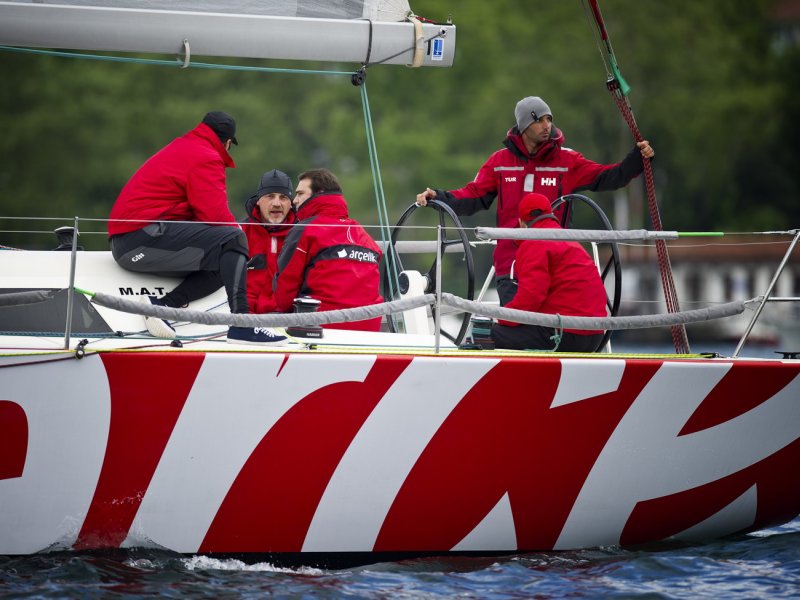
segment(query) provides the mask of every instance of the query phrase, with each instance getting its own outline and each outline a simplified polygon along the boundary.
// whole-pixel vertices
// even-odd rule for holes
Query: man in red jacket
[[[620,163],[605,165],[588,160],[576,151],[563,146],[565,136],[553,124],[552,110],[540,97],[530,96],[520,100],[515,107],[516,126],[509,130],[502,149],[495,152],[479,170],[474,180],[462,188],[450,191],[428,188],[417,196],[417,203],[424,207],[430,198],[445,202],[459,215],[471,215],[480,210],[488,210],[497,197],[497,227],[515,227],[520,200],[525,193],[539,192],[552,201],[561,196],[584,190],[599,191],[615,190],[626,185],[643,170],[643,158],[653,158],[654,152],[647,141],[639,142]],[[511,240],[498,240],[494,253],[494,262],[497,288],[501,305],[506,305],[517,290],[509,278],[511,265],[514,259],[515,247]]]
[[[299,222],[288,235],[283,249],[278,259],[278,270],[274,285],[275,301],[279,311],[288,312],[292,310],[294,298],[308,296],[320,301],[319,311],[343,309],[380,303],[384,300],[379,293],[379,264],[382,253],[373,239],[356,220],[349,219],[347,205],[337,178],[329,170],[317,169],[304,172],[299,175],[294,200]],[[381,318],[325,325],[333,328],[357,330],[379,331]]]
[[[247,284],[247,298],[252,311],[258,313],[277,312],[272,286],[274,277],[277,271],[277,261],[292,223],[297,222],[292,206],[293,191],[291,179],[281,171],[274,169],[263,174],[257,192],[246,201],[245,209],[248,216],[243,226],[248,242],[250,259],[248,263]]]
[[[578,242],[541,240],[513,240],[517,246],[516,259],[512,267],[519,289],[505,308],[567,316],[605,317],[607,302],[606,292],[596,266],[584,248]],[[497,348],[519,349],[553,349],[556,345],[554,340],[555,328],[521,324],[501,320],[492,327],[492,337]],[[553,214],[549,199],[538,192],[524,195],[519,205],[519,227],[561,229],[557,217]],[[568,352],[594,352],[604,336],[604,331],[564,329],[557,351]]]
[[[231,313],[249,313],[246,286],[247,240],[228,207],[226,191],[226,168],[236,167],[229,153],[232,144],[237,144],[235,120],[224,112],[209,112],[194,129],[174,140],[146,161],[124,186],[111,211],[108,229],[112,254],[119,265],[128,270],[165,276],[186,277],[181,284],[161,298],[147,297],[152,304],[178,308],[208,295],[225,285]],[[235,343],[283,345],[287,338],[265,328],[229,327],[228,342]],[[144,319],[149,332],[156,337],[175,338],[175,331],[168,321],[153,317]]]

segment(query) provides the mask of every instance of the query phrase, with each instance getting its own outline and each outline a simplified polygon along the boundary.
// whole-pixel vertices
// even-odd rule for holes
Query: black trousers
[[[224,285],[228,296],[231,313],[249,313],[246,292],[246,267],[248,252],[246,237],[242,230],[233,226],[213,226],[202,223],[158,222],[128,233],[112,236],[110,243],[112,254],[121,267],[131,271],[171,277],[185,277],[184,281],[161,299],[165,306],[180,307],[211,294]]]
[[[496,348],[504,349],[531,350],[554,350],[555,342],[551,338],[555,333],[555,329],[541,326],[523,324],[513,327],[497,324],[493,324],[491,337],[495,342]],[[558,352],[595,352],[603,338],[603,333],[585,335],[563,332],[562,337],[557,349]]]

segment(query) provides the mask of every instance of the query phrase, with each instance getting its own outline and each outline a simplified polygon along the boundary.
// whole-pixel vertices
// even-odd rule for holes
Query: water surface
[[[92,554],[62,552],[25,557],[0,557],[0,598],[96,598],[135,597],[262,598],[268,596],[306,598],[448,598],[456,596],[463,598],[793,598],[800,598],[800,518],[784,526],[705,544],[631,551],[614,547],[565,552],[534,553],[497,558],[425,558],[336,570],[303,567],[288,569],[265,563],[248,564],[234,559],[221,560],[202,556],[188,557],[150,550],[137,550]]]

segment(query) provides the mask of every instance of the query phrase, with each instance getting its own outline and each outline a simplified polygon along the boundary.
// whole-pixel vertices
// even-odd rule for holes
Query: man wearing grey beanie
[[[600,192],[614,190],[626,185],[643,171],[643,158],[652,159],[654,152],[648,141],[639,142],[620,163],[602,165],[583,157],[579,152],[563,146],[564,135],[553,123],[553,114],[547,103],[537,95],[520,99],[515,108],[516,125],[509,130],[503,143],[505,147],[493,153],[480,169],[473,181],[461,188],[449,191],[429,188],[417,195],[417,204],[424,207],[429,199],[436,199],[449,205],[457,215],[467,216],[489,208],[497,197],[497,227],[517,227],[518,206],[523,195],[532,192],[543,194],[552,202],[561,196],[585,190]],[[509,276],[516,251],[514,240],[498,240],[494,253],[494,262],[497,290],[502,306],[513,300],[517,288]],[[557,217],[562,218],[564,204],[556,212]]]

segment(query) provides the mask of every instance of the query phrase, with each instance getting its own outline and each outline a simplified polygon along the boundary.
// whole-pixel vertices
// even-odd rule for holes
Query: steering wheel
[[[601,277],[606,289],[607,305],[611,317],[618,315],[621,299],[621,289],[622,275],[619,249],[617,242],[598,242],[598,247],[604,248],[607,260],[601,271]],[[610,221],[602,209],[592,200],[586,196],[578,194],[568,194],[558,198],[551,204],[555,213],[563,205],[560,223],[563,228],[569,228],[576,202],[580,201],[590,207],[603,224],[604,228],[610,231],[614,229]],[[612,331],[607,330],[600,343],[595,351],[599,352],[605,347],[611,337]],[[613,281],[613,288],[610,295],[606,285],[606,280]],[[612,279],[608,280],[613,268]]]
[[[436,255],[429,269],[422,274],[426,281],[425,293],[434,293],[436,288],[436,274],[437,262],[441,259],[444,267],[444,256],[450,246],[459,246],[463,248],[464,281],[466,289],[465,297],[469,300],[474,300],[475,270],[470,244],[463,226],[455,212],[446,204],[438,200],[427,200],[427,205],[438,212],[438,221],[442,236],[440,253],[432,252]],[[414,203],[408,207],[398,220],[391,234],[391,243],[386,253],[382,275],[383,296],[387,299],[400,299],[400,293],[408,290],[408,279],[402,274],[404,268],[397,249],[398,239],[408,218],[422,207]],[[441,333],[455,344],[460,345],[466,334],[471,314],[465,312],[457,332],[447,331],[442,326]],[[391,331],[396,332],[400,329],[395,321],[396,315],[390,315],[387,320]],[[453,222],[454,227],[445,227],[446,218]],[[449,237],[455,227],[457,234],[455,238]]]

